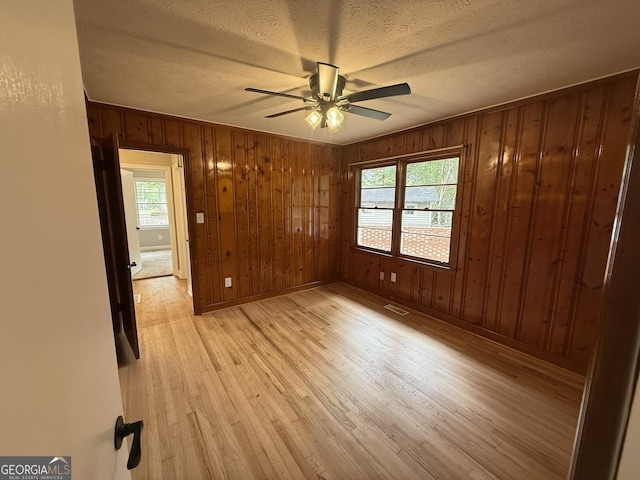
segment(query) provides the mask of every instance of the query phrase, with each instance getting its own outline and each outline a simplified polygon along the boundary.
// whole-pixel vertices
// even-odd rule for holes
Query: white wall
[[[130,479],[126,466],[127,447],[116,452],[113,447],[113,425],[122,410],[92,169],[72,1],[2,0],[0,19],[0,278],[0,383],[2,390],[0,397],[0,455],[72,455],[73,479]]]
[[[169,227],[159,228],[149,228],[139,229],[139,242],[141,250],[151,250],[164,248],[167,249],[171,247],[171,233]]]
[[[173,154],[137,150],[121,149],[119,153],[121,164],[131,164],[153,166],[171,166]]]

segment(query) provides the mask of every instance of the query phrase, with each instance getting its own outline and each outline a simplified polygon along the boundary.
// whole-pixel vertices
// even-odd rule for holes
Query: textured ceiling
[[[85,90],[91,100],[329,143],[346,144],[634,68],[640,67],[640,2],[636,0],[342,0],[109,0],[74,0]],[[308,76],[315,72],[317,61],[335,64],[347,79],[345,93],[405,82],[410,83],[412,95],[363,102],[358,105],[390,112],[392,116],[383,122],[346,113],[343,129],[333,135],[325,129],[312,131],[304,121],[306,111],[267,120],[264,116],[304,105],[301,101],[244,92],[245,86],[309,96]]]

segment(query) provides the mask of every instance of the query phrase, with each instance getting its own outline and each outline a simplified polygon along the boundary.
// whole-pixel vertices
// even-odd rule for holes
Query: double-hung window
[[[166,183],[165,179],[136,179],[135,182],[138,219],[138,225],[142,228],[146,228],[165,227],[169,225],[168,216],[168,209]]]
[[[356,230],[356,246],[367,249],[445,267],[452,266],[452,241],[457,235],[457,213],[459,173],[462,153],[460,148],[407,158],[389,159],[381,164],[357,167],[358,188]]]

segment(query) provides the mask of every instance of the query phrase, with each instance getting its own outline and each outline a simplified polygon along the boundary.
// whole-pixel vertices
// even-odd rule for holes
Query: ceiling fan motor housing
[[[338,75],[336,90],[332,99],[331,92],[319,92],[319,74],[315,72],[309,79],[309,83],[313,98],[319,101],[329,101],[334,100],[341,96],[346,82],[345,76]]]

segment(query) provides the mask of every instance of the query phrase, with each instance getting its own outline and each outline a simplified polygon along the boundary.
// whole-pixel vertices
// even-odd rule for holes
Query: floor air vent
[[[390,304],[388,304],[383,307],[397,314],[402,315],[406,315],[410,312],[408,312],[400,308]]]

